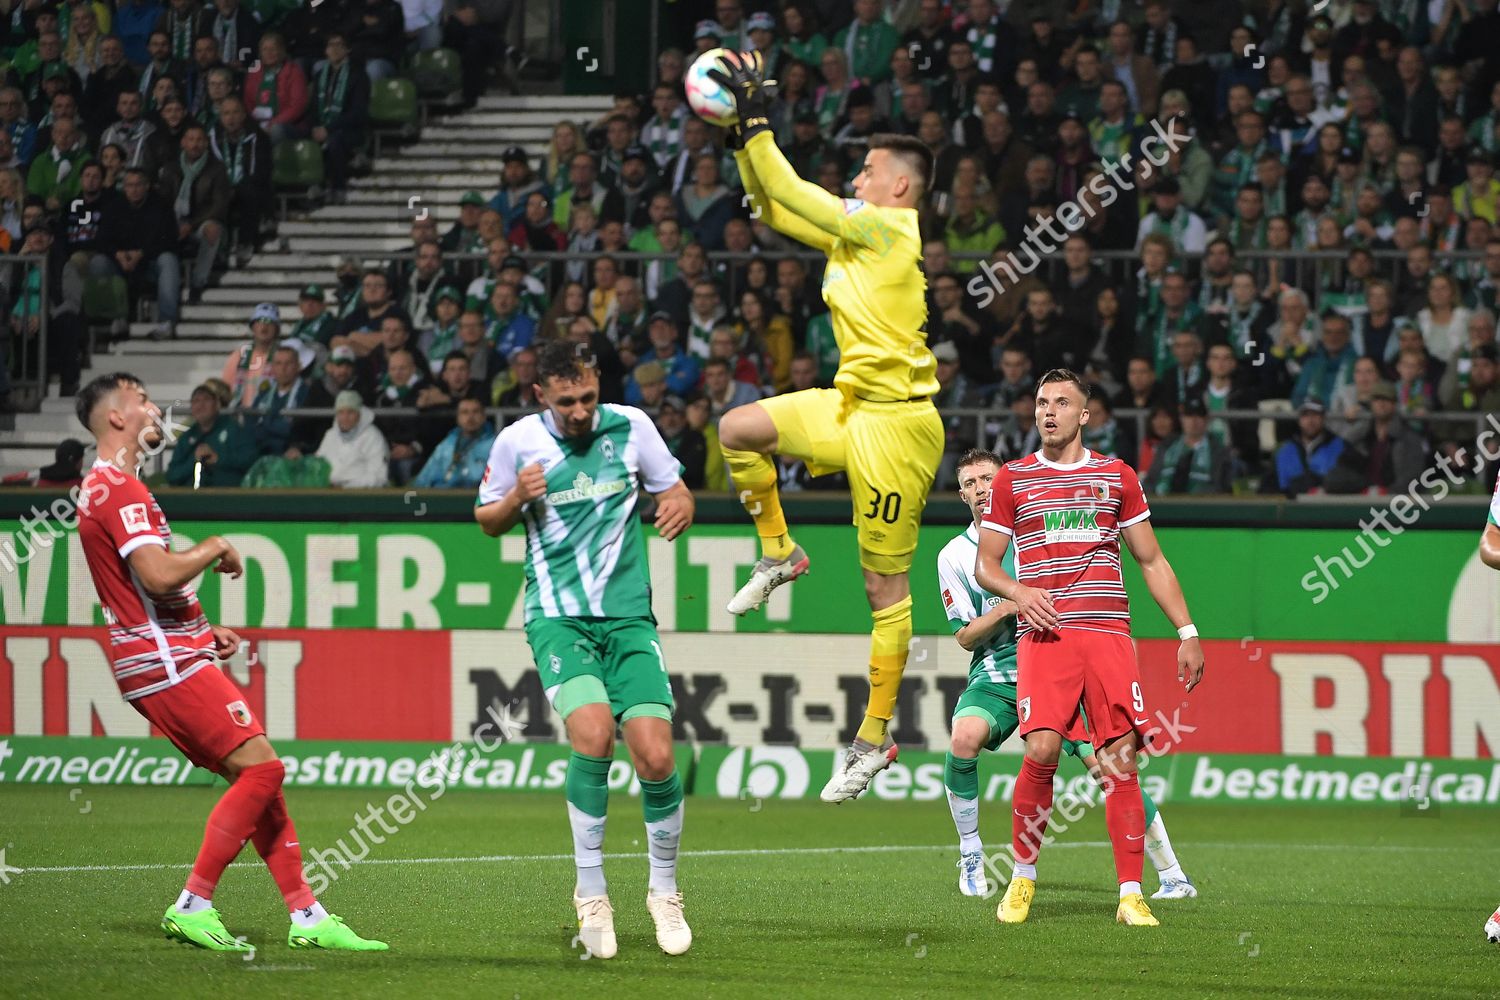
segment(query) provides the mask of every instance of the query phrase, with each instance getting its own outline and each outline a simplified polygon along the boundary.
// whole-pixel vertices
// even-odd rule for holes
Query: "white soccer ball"
[[[734,54],[726,48],[714,48],[703,53],[688,68],[684,76],[684,85],[688,104],[697,115],[711,124],[726,127],[736,124],[738,120],[734,98],[728,90],[708,75],[709,70],[717,69],[723,72],[728,68],[721,60]]]

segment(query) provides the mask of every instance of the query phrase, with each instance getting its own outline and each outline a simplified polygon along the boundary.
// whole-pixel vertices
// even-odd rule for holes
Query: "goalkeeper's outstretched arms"
[[[833,247],[834,237],[798,216],[769,196],[761,183],[748,149],[742,147],[735,151],[735,158],[745,190],[750,199],[752,218],[759,219],[777,231],[825,253]],[[767,140],[761,145],[768,146],[772,154],[784,164],[785,160],[773,140]],[[822,194],[829,194],[819,189]]]

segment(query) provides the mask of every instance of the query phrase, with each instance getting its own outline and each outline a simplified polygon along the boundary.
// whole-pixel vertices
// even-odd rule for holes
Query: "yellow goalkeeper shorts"
[[[922,516],[944,449],[945,436],[941,418],[931,401],[872,402],[845,395],[840,389],[809,389],[759,400],[778,431],[777,453],[803,460],[812,476],[846,471],[853,503],[853,523],[857,529],[862,564],[873,571],[888,574],[909,571]]]

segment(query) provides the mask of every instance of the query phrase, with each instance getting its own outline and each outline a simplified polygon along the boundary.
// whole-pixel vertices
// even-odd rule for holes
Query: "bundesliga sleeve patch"
[[[123,526],[128,533],[133,534],[151,530],[149,515],[145,503],[137,503],[124,506],[120,509],[120,515]]]
[[[942,593],[945,607],[952,607],[954,602],[950,589],[945,588]]]

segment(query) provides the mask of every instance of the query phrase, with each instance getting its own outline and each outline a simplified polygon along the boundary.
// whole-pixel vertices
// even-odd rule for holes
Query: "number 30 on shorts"
[[[899,519],[902,502],[902,497],[898,492],[883,493],[878,489],[871,487],[873,496],[869,502],[869,509],[865,514],[866,519],[873,519],[878,518],[885,523],[894,524]]]

